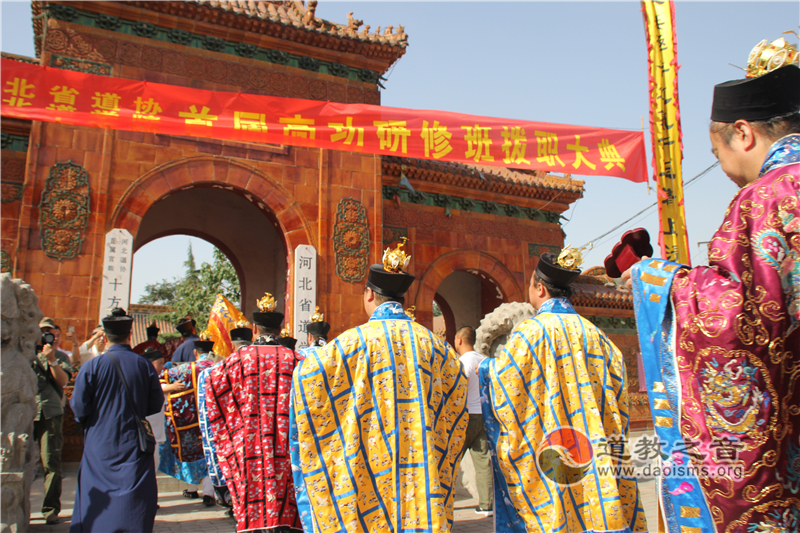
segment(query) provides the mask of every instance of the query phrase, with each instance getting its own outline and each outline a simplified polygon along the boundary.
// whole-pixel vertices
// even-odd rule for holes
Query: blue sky
[[[648,126],[647,50],[640,2],[402,2],[329,2],[321,0],[316,15],[335,22],[346,22],[350,10],[372,28],[403,25],[410,39],[406,55],[389,71],[381,101],[386,106],[450,111],[496,117],[635,130]],[[800,2],[677,2],[676,9],[680,99],[684,149],[684,178],[686,182],[715,162],[707,137],[713,84],[742,77],[743,73],[728,63],[744,67],[752,47],[763,39],[775,40],[786,30],[797,30],[800,19]],[[576,246],[587,243],[656,201],[645,185],[608,177],[582,177],[586,182],[584,196],[565,215],[566,242]],[[737,187],[717,168],[685,189],[685,209],[693,263],[705,262],[705,250],[697,244],[711,240]],[[140,249],[135,256],[131,301],[136,302],[144,284],[180,275],[190,237],[163,238]],[[29,3],[2,1],[2,51],[34,55]],[[600,265],[623,231],[643,225],[655,240],[659,225],[655,208],[600,241],[587,257],[586,265]],[[197,260],[211,260],[211,245],[192,238]],[[647,129],[648,162],[651,155]]]

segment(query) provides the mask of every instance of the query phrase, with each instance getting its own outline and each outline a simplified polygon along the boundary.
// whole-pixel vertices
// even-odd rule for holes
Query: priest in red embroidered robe
[[[258,302],[260,311],[253,314],[256,338],[251,346],[242,348],[211,369],[206,382],[206,406],[208,417],[214,436],[219,463],[231,494],[238,532],[258,530],[302,531],[296,504],[289,449],[289,406],[292,375],[298,359],[294,351],[279,344],[279,337],[283,314],[274,312],[275,300],[268,294]]]
[[[762,42],[751,52],[746,78],[718,84],[714,89],[710,133],[712,150],[725,174],[740,187],[709,247],[709,266],[686,267],[669,261],[649,259],[636,264],[631,271],[638,328],[656,435],[659,439],[664,468],[690,464],[685,476],[662,476],[659,487],[667,532],[700,531],[735,533],[800,531],[800,306],[800,70],[797,65],[797,49],[782,38],[770,43]]]
[[[146,329],[147,340],[135,346],[132,350],[137,354],[142,355],[149,350],[159,350],[166,358],[167,354],[167,351],[162,344],[158,342],[158,335],[160,331],[155,322],[153,322]]]

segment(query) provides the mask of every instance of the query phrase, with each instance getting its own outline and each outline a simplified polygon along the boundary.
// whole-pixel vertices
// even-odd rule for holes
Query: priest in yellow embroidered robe
[[[299,512],[306,532],[447,532],[452,530],[454,495],[457,471],[468,419],[466,413],[467,382],[456,353],[444,342],[403,312],[403,296],[415,277],[402,272],[403,256],[397,261],[399,249],[385,255],[385,265],[372,265],[364,293],[364,306],[371,319],[365,324],[349,330],[303,359],[294,372],[292,412],[290,416],[291,452]]]
[[[580,274],[580,270],[562,267],[554,254],[543,254],[531,279],[530,298],[538,313],[512,330],[507,343],[495,359],[485,359],[480,366],[483,414],[492,454],[494,476],[496,531],[500,533],[527,533],[636,532],[648,530],[636,479],[619,468],[625,466],[625,444],[628,434],[628,407],[626,373],[622,354],[603,332],[577,313],[567,299],[571,292],[569,286]]]

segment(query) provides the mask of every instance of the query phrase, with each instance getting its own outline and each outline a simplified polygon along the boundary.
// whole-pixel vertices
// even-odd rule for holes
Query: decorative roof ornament
[[[269,293],[265,293],[264,297],[257,300],[257,305],[261,313],[262,312],[273,312],[276,307],[276,301],[273,296]]]
[[[291,337],[292,335],[291,329],[288,325],[282,329],[281,332],[281,337]]]
[[[578,249],[572,248],[568,245],[562,250],[558,256],[557,261],[558,265],[564,268],[572,270],[579,270],[579,267],[583,264],[584,259],[582,254],[584,250],[589,251],[593,248],[593,244],[589,243],[588,245]]]
[[[405,310],[406,315],[408,315],[412,320],[416,322],[415,310],[415,306],[412,306]]]
[[[800,62],[797,47],[789,43],[782,37],[770,43],[765,39],[756,45],[751,52],[748,59],[746,78],[756,78],[773,71],[781,67],[789,65],[800,65]],[[788,31],[783,34],[791,33],[797,36],[796,32]]]
[[[310,319],[312,323],[317,322],[322,322],[324,321],[324,317],[323,313],[320,312],[320,307],[316,305],[315,310]]]
[[[394,249],[387,248],[384,253],[382,259],[384,270],[394,273],[399,273],[405,270],[410,262],[411,256],[405,253],[402,248],[406,243],[408,239],[406,237],[402,237],[399,245]]]

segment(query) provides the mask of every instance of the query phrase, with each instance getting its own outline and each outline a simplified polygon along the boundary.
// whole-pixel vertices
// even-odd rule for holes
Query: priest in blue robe
[[[181,363],[194,362],[196,359],[194,342],[200,338],[196,333],[196,321],[188,316],[179,321],[176,326],[176,330],[181,333],[184,340],[182,344],[177,348],[171,360],[175,363]]]
[[[147,416],[160,412],[164,398],[156,372],[149,361],[132,351],[129,344],[133,319],[121,309],[116,309],[102,321],[109,344],[107,352],[85,363],[76,378],[71,404],[77,420],[84,428],[84,451],[79,470],[70,533],[93,532],[124,532],[147,533],[153,530],[157,504],[157,486],[153,454],[140,452],[136,417],[143,419]],[[118,362],[134,404],[129,405],[122,383],[110,355]]]

